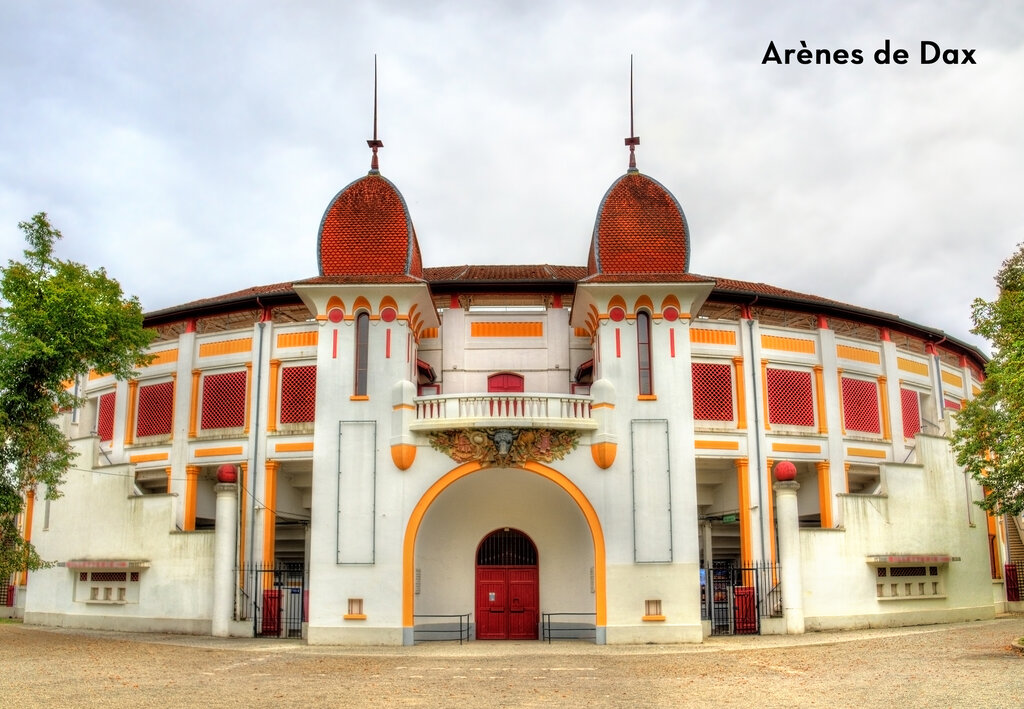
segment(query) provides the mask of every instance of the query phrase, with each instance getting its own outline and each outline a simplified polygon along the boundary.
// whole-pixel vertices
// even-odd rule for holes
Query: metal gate
[[[714,562],[711,569],[701,569],[701,585],[703,607],[702,618],[710,621],[711,635],[759,634],[762,617],[782,616],[781,591],[778,581],[778,565],[753,562],[737,565],[730,561]]]
[[[247,568],[246,575],[248,594],[251,604],[254,635],[260,637],[302,638],[302,625],[307,620],[308,598],[305,586],[305,572],[303,564],[278,564],[273,566],[256,565]]]

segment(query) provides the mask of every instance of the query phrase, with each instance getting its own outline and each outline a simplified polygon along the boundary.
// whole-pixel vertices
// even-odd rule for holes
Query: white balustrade
[[[588,396],[563,394],[501,393],[463,393],[459,394],[418,397],[414,400],[416,412],[416,428],[425,429],[442,428],[449,425],[456,426],[470,420],[476,425],[499,425],[510,420],[539,422],[531,425],[552,425],[560,422],[575,428],[590,428],[594,424],[591,414],[592,399]]]

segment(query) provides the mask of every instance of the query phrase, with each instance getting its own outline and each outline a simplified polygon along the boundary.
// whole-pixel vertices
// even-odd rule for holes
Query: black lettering
[[[959,51],[955,49],[949,49],[943,51],[942,56],[943,62],[946,64],[959,64]]]
[[[902,49],[897,49],[893,54],[893,61],[897,64],[906,65],[909,57],[909,51]]]
[[[883,47],[875,51],[874,56],[874,61],[878,64],[886,64],[890,63],[890,40],[886,39]]]
[[[834,52],[832,57],[836,64],[846,64],[848,60],[848,52],[843,49],[839,49]],[[828,63],[828,58],[826,53],[826,63]]]
[[[973,56],[976,49],[963,49],[963,59],[962,64],[971,64],[976,65]]]
[[[863,63],[863,52],[859,49],[855,49],[852,53],[852,64],[858,65]]]
[[[762,64],[766,64],[770,62],[781,64],[782,62],[775,45],[773,41],[771,41],[762,60]]]
[[[925,40],[921,42],[920,49],[920,57],[922,65],[932,64],[938,61],[940,57],[940,48],[938,44],[934,42]],[[934,52],[933,56],[930,52]]]

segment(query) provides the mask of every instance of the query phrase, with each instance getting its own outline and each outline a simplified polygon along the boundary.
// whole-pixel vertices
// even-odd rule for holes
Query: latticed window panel
[[[138,408],[136,434],[139,437],[165,435],[171,434],[173,423],[174,387],[173,382],[169,381],[157,384],[138,387]]]
[[[903,433],[905,438],[911,438],[921,431],[920,401],[918,392],[913,390],[905,389],[901,389],[901,408],[903,424]]]
[[[842,377],[843,417],[845,430],[877,434],[881,434],[880,413],[877,382],[869,380]]]
[[[280,424],[294,423],[313,422],[315,418],[316,378],[317,369],[315,365],[303,366],[284,367],[281,371],[281,385]]]
[[[771,368],[766,369],[767,388],[768,418],[770,425],[789,425],[811,427],[815,426],[813,391],[811,373],[807,371]]]
[[[242,427],[245,423],[246,383],[246,371],[237,371],[228,373],[204,375],[202,387],[202,406],[201,429],[212,429]]]
[[[708,421],[734,421],[732,366],[728,364],[702,363],[694,362],[692,367],[694,419]]]
[[[100,396],[98,401],[97,424],[97,433],[101,442],[105,442],[112,441],[113,437],[114,420],[116,401],[116,392],[110,392]]]

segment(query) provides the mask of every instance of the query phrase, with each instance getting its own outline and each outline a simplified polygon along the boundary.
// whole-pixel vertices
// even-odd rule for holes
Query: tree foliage
[[[69,384],[92,369],[127,379],[135,366],[145,364],[149,359],[144,350],[151,340],[151,333],[143,328],[142,308],[136,297],[125,298],[118,282],[107,275],[104,269],[91,270],[81,264],[55,258],[53,251],[62,234],[50,225],[45,213],[38,213],[29,221],[18,224],[28,242],[23,261],[10,261],[0,273],[0,473],[0,581],[21,568],[36,569],[46,564],[23,538],[15,520],[23,508],[26,493],[44,487],[47,499],[57,498],[64,478],[73,461],[72,449],[55,418],[55,412],[81,404]]]
[[[1004,261],[995,278],[999,291],[996,300],[989,302],[979,299],[974,300],[972,315],[974,324],[973,332],[989,340],[993,347],[993,358],[987,363],[981,392],[964,406],[957,416],[957,428],[952,437],[958,463],[966,468],[990,492],[981,506],[998,513],[1018,515],[1024,512],[1024,244],[1020,244],[1016,253]]]

